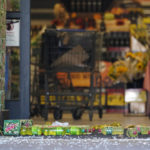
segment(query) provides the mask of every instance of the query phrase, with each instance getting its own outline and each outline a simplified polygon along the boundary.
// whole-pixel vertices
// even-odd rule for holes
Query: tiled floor
[[[64,114],[63,115],[63,119],[59,121],[62,122],[69,122],[70,125],[88,125],[105,124],[109,124],[113,122],[118,122],[122,124],[123,126],[132,125],[130,124],[135,125],[149,125],[150,127],[150,119],[148,117],[142,116],[125,116],[122,114],[104,114],[102,119],[99,119],[98,114],[96,113],[94,113],[93,121],[89,121],[89,117],[87,112],[85,112],[82,117],[82,119],[77,121],[72,119],[72,115],[68,113]],[[34,124],[44,124],[45,122],[43,118],[39,117],[36,117],[32,118],[34,122]],[[52,122],[56,121],[53,118],[53,114],[51,113],[50,112],[48,121]]]
[[[17,138],[5,137],[1,138],[0,139],[0,150],[149,150],[150,148],[150,139],[103,139],[99,138],[87,139],[89,138],[83,139],[79,138],[73,139],[74,138],[64,139],[62,138],[58,139],[48,138],[50,139],[38,138]]]

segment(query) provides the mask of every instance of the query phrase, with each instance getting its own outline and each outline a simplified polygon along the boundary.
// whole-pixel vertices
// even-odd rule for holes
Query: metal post
[[[21,0],[21,22],[20,27],[21,25],[20,42],[20,118],[24,119],[28,119],[30,115],[30,108],[29,110],[30,104],[30,0]]]
[[[6,18],[5,14],[6,8],[5,9],[6,3],[5,1],[0,1],[0,18],[2,18],[0,22],[0,73],[1,71],[0,76],[0,82],[1,80],[0,89],[0,112],[4,109],[5,93],[5,51],[6,53],[5,44],[5,35],[6,25],[5,27],[6,22],[5,18]],[[5,21],[2,21],[3,20]]]

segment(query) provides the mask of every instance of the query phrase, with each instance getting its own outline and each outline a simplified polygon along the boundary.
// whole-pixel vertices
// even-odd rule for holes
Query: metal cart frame
[[[99,89],[99,105],[98,107],[99,117],[102,118],[102,114],[101,97],[101,79],[100,73],[98,73],[95,69],[95,44],[96,32],[91,31],[94,33],[93,39],[93,45],[92,43],[93,51],[90,57],[90,65],[87,67],[80,69],[82,68],[69,68],[63,67],[65,68],[60,67],[50,68],[49,65],[49,57],[48,53],[49,49],[49,44],[48,46],[47,41],[51,43],[47,37],[48,33],[51,37],[50,33],[51,31],[53,32],[54,31],[47,29],[43,36],[43,47],[42,51],[44,51],[43,74],[44,72],[44,89],[45,101],[43,117],[44,117],[47,121],[48,117],[49,108],[54,109],[54,117],[56,120],[62,118],[62,111],[66,109],[73,110],[73,118],[76,119],[80,119],[82,114],[85,109],[89,109],[89,118],[91,122],[93,118],[93,114],[94,106],[93,106],[96,93],[97,93],[97,89]],[[88,92],[79,91],[75,89],[72,85],[72,81],[70,88],[67,92],[63,90],[59,92],[58,84],[59,85],[60,84],[56,77],[56,72],[64,72],[68,74],[68,78],[71,82],[71,77],[70,73],[75,72],[90,72],[90,85],[88,89]],[[81,105],[75,100],[74,104],[68,105],[66,105],[66,101],[63,101],[63,96],[72,96],[76,97],[79,96],[84,96],[88,98],[88,102],[83,106]],[[55,87],[53,91],[50,91],[49,86],[48,79],[53,76],[54,77],[55,83]],[[51,107],[51,103],[49,100],[49,96],[55,96],[56,98],[56,103],[57,105],[55,107]],[[90,31],[85,31],[77,30],[79,31],[73,30],[67,30],[57,31],[56,29],[56,32],[82,32],[83,34],[87,32],[92,32]],[[98,88],[97,82],[99,78],[100,83]],[[94,80],[96,80],[96,85],[94,85]],[[61,101],[59,98],[57,97],[61,97]]]

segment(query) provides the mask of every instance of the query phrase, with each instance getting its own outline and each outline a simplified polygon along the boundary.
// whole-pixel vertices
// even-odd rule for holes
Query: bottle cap
[[[82,133],[86,132],[85,131],[85,129],[82,129]]]
[[[68,133],[70,133],[70,130],[68,129],[65,131]]]
[[[91,132],[93,130],[89,129],[88,132]]]

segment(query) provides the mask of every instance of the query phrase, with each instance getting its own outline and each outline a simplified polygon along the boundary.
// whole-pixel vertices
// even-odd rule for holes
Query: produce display
[[[2,132],[0,129],[0,135],[9,136],[54,136],[66,137],[67,136],[79,136],[102,137],[102,138],[107,137],[112,137],[114,136],[120,138],[125,138],[150,137],[150,126],[135,126],[133,125],[126,127],[121,126],[121,124],[116,122],[113,123],[108,125],[104,124],[105,125],[86,126],[53,126],[52,124],[38,125],[33,125],[32,120],[5,120],[4,123],[4,127]]]

